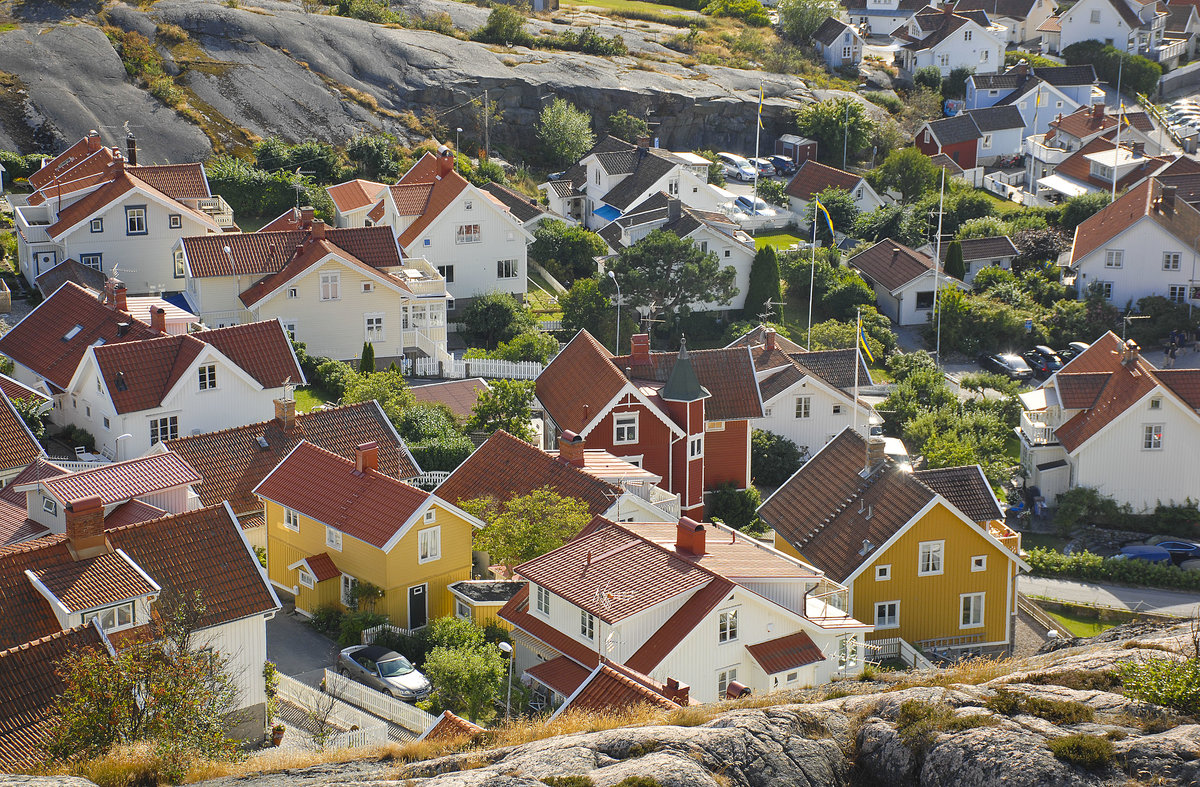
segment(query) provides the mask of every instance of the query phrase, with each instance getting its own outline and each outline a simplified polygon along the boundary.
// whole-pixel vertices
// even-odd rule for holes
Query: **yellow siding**
[[[472,619],[478,626],[483,627],[494,624],[502,627],[507,630],[511,631],[513,627],[510,623],[498,617],[498,613],[502,606],[498,605],[470,605],[472,609]]]

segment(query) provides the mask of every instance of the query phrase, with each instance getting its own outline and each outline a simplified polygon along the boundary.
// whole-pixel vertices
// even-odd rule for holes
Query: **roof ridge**
[[[159,517],[105,529],[106,534],[123,532],[160,522],[164,520],[190,518],[198,514],[210,512],[217,509],[224,510],[225,503],[216,503],[209,506],[204,506],[184,512],[174,513],[169,512]]]

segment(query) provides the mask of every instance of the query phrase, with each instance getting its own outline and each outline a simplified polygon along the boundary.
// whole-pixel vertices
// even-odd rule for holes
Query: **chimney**
[[[1131,146],[1132,153],[1136,156],[1144,156],[1145,142],[1134,142]]]
[[[137,142],[135,137],[132,133],[128,133],[126,141],[127,159],[130,166],[137,166]]]
[[[636,142],[637,147],[643,149],[648,149],[650,146],[651,138],[648,136],[642,136],[637,139]]]
[[[1177,191],[1177,187],[1173,185],[1163,185],[1161,192],[1161,206],[1164,211],[1170,210],[1174,210]]]
[[[947,3],[943,4],[943,13],[948,16],[953,14],[954,5],[951,3]]]
[[[162,334],[167,334],[165,310],[161,307],[156,307],[151,310],[151,329],[157,333]]]
[[[776,348],[776,332],[774,329],[767,327],[764,332],[764,343],[766,351],[774,351]]]
[[[901,250],[897,247],[892,247],[892,261],[895,262],[898,258]]]
[[[438,157],[437,165],[438,177],[441,178],[446,176],[454,170],[455,162],[455,158],[451,152],[447,150]]]
[[[1104,104],[1100,103],[1092,105],[1092,113],[1093,119],[1098,121],[1102,119],[1104,115]]]
[[[374,440],[357,446],[355,450],[355,464],[357,472],[363,473],[367,470],[378,470],[378,444]]]
[[[636,334],[631,337],[631,362],[634,364],[649,364],[649,334]]]
[[[313,225],[315,214],[315,209],[312,207],[305,207],[300,209],[300,219],[302,227],[307,228]]]
[[[881,464],[886,459],[885,448],[886,444],[884,438],[876,436],[871,436],[868,441],[867,451],[868,467],[873,469]]]
[[[275,400],[275,416],[284,430],[291,430],[294,426],[296,422],[296,412],[295,401],[292,399],[282,398]]]
[[[119,151],[114,152],[113,166],[115,175],[120,176],[124,171],[125,163],[125,159]]]
[[[1011,72],[1018,75],[1028,75],[1030,72],[1030,67],[1027,60],[1022,60],[1011,69]]]
[[[676,679],[668,677],[665,686],[665,693],[666,698],[680,705],[687,706],[690,701],[689,695],[690,689],[690,685],[681,683]]]
[[[677,537],[676,548],[677,552],[687,553],[701,558],[705,554],[706,540],[706,533],[703,525],[688,517],[682,517],[677,525]]]
[[[668,198],[667,209],[669,222],[677,221],[680,217],[682,204],[680,200],[673,198]]]
[[[64,509],[68,547],[75,561],[109,553],[110,549],[105,536],[104,519],[104,508],[100,496],[91,496],[72,501]]]
[[[96,152],[102,147],[100,137],[97,130],[90,130],[86,138],[87,150],[90,154]]]
[[[317,219],[313,221],[310,232],[310,237],[315,240],[321,240],[325,238],[325,234],[326,226],[322,220]]]
[[[1133,340],[1131,339],[1126,341],[1124,346],[1123,361],[1127,366],[1135,366],[1138,360],[1140,352],[1140,346]]]
[[[105,301],[110,308],[121,311],[127,311],[127,287],[119,280],[111,277],[106,281],[105,288]]]
[[[568,465],[582,468],[585,464],[585,441],[583,437],[569,430],[563,432],[558,439],[559,451],[559,460]]]
[[[117,329],[116,333],[118,338],[124,337],[130,329],[132,323],[126,322],[121,322],[117,324]]]

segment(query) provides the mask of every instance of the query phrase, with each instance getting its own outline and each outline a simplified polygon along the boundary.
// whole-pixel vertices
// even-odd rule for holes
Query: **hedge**
[[[1034,575],[1069,578],[1141,586],[1193,591],[1200,591],[1200,572],[1184,570],[1174,565],[1156,564],[1137,559],[1118,559],[1108,558],[1086,551],[1065,555],[1054,550],[1036,547],[1029,550],[1027,560]]]

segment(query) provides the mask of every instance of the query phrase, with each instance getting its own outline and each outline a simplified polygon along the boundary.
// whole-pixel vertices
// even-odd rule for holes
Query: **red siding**
[[[706,433],[705,457],[706,461],[705,480],[705,488],[711,490],[721,483],[732,481],[740,488],[747,488],[751,482],[748,458],[748,437],[750,430],[749,421],[728,421],[723,431],[711,431]]]
[[[948,156],[963,169],[969,169],[976,166],[978,140],[971,140],[950,145],[939,146],[934,136],[923,129],[916,134],[915,147],[927,156],[931,157],[939,153],[944,153]]]
[[[642,456],[642,467],[664,478],[664,484],[669,483],[670,471],[670,443],[672,436],[669,427],[660,420],[659,415],[629,397],[628,400],[636,403],[619,405],[588,433],[585,441],[587,448],[604,449],[619,457]],[[615,413],[639,412],[638,431],[638,442],[634,444],[613,444],[613,418]]]
[[[915,142],[915,147],[922,153],[927,156],[931,157],[940,152],[940,148],[936,140],[931,133],[927,129],[923,129],[918,132]]]

